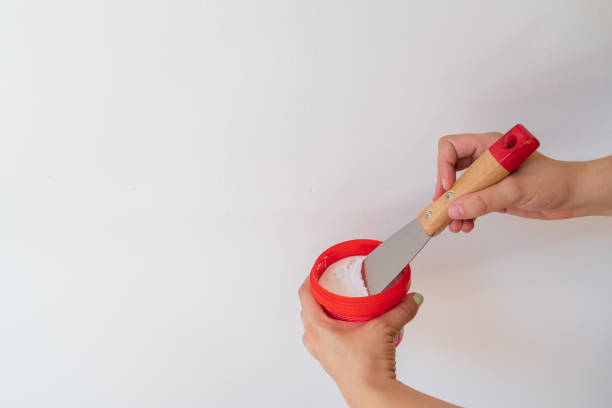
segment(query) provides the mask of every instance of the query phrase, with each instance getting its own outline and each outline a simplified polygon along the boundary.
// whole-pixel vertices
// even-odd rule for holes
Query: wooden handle
[[[463,195],[482,190],[500,181],[513,171],[538,148],[540,142],[525,128],[520,124],[515,126],[507,133],[499,139],[484,153],[478,159],[474,161],[455,183],[441,196],[419,213],[418,218],[425,232],[429,235],[435,236],[442,232],[452,220],[448,215],[448,207],[455,200]]]

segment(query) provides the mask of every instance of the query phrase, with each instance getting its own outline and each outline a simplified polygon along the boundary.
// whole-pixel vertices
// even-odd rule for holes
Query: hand
[[[304,344],[309,353],[318,360],[324,369],[341,388],[355,386],[359,384],[373,384],[395,379],[395,344],[396,338],[403,326],[413,319],[417,312],[419,305],[416,300],[422,301],[422,295],[407,295],[396,307],[379,317],[364,323],[347,322],[330,318],[312,296],[309,279],[305,280],[299,291],[302,308],[301,316],[305,331],[303,338]]]
[[[412,320],[416,314],[424,298],[419,294],[409,294],[394,308],[377,318],[364,323],[353,323],[336,320],[328,316],[312,296],[309,279],[306,279],[300,288],[299,295],[302,308],[301,316],[305,331],[303,341],[307,350],[321,365],[337,384],[347,402],[352,408],[382,406],[390,407],[401,406],[411,403],[416,407],[446,407],[451,406],[408,387],[396,380],[395,340],[403,326]]]
[[[589,162],[570,162],[554,160],[535,151],[513,174],[500,182],[480,191],[465,195],[455,200],[448,210],[449,217],[453,219],[449,226],[450,231],[455,233],[461,231],[468,232],[473,229],[475,218],[493,211],[529,218],[548,219],[557,219],[588,215],[608,215],[612,209],[610,187],[605,188],[606,184],[601,173],[607,176],[608,184],[612,178],[612,161],[610,157]],[[446,136],[440,139],[438,149],[438,172],[434,200],[450,188],[456,179],[456,172],[465,169],[501,137],[502,133],[485,133],[483,134],[462,134]]]

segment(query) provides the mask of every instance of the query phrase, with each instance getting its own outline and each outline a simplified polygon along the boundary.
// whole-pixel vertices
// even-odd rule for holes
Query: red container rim
[[[363,297],[349,297],[336,294],[325,289],[317,282],[328,266],[339,260],[350,256],[367,255],[380,245],[381,241],[366,239],[356,239],[339,243],[327,249],[317,258],[310,272],[311,291],[315,299],[335,318],[348,321],[367,321],[384,313],[400,302],[406,294],[410,286],[411,280],[411,272],[409,264],[403,271],[399,279],[389,288],[377,294]]]

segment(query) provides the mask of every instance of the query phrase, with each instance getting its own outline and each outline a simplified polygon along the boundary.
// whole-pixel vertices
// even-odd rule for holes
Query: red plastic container
[[[411,280],[411,273],[409,265],[404,269],[400,278],[389,288],[375,295],[363,297],[348,297],[335,294],[323,288],[317,281],[328,266],[339,260],[350,256],[367,255],[380,245],[381,241],[365,239],[358,239],[339,243],[324,251],[317,259],[311,270],[310,277],[311,291],[317,302],[323,306],[331,316],[341,320],[357,322],[367,321],[384,313],[400,302],[405,296],[410,286]]]

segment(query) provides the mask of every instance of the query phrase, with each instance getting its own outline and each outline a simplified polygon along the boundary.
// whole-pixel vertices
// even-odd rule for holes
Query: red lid
[[[393,286],[375,295],[363,297],[348,297],[335,294],[323,288],[318,282],[321,275],[330,265],[339,260],[350,256],[367,255],[380,245],[381,241],[365,239],[357,239],[343,242],[335,245],[323,252],[317,259],[311,270],[310,277],[311,291],[314,297],[328,312],[332,316],[339,319],[349,321],[367,321],[384,313],[400,302],[406,294],[410,286],[411,274],[409,265],[404,269],[401,276]]]

